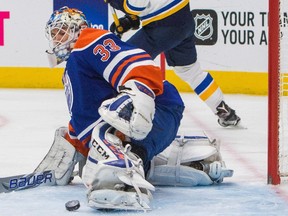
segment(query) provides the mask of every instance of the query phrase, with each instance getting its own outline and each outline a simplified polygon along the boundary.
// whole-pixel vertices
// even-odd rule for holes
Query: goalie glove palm
[[[155,96],[153,91],[143,83],[134,80],[130,80],[125,83],[125,86],[121,86],[120,93],[117,97],[104,101],[99,109],[99,113],[103,119],[105,121],[129,137],[137,140],[141,140],[145,138],[152,128],[152,122],[154,117],[155,111],[155,104],[154,100]]]

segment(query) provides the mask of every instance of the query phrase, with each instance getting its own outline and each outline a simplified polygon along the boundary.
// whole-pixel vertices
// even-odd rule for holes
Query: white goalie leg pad
[[[95,190],[91,192],[88,196],[88,204],[91,208],[100,209],[107,209],[128,210],[141,210],[146,211],[151,209],[148,204],[149,204],[151,198],[152,198],[151,194],[145,194],[141,195],[141,201],[139,198],[138,194],[134,192],[123,191],[119,190],[102,189],[100,190]]]
[[[73,171],[75,166],[78,161],[84,160],[84,156],[80,153],[75,150],[74,146],[67,141],[64,137],[67,132],[68,131],[66,127],[62,127],[57,129],[55,133],[54,141],[50,149],[44,158],[35,170],[34,172],[42,172],[48,170],[55,170],[56,184],[59,185],[66,185],[70,182],[73,175]]]
[[[219,148],[220,144],[215,140],[210,140],[205,136],[183,136],[185,137],[176,138],[171,145],[153,159],[151,163],[151,167],[147,176],[148,181],[155,185],[193,186],[200,186],[209,185],[222,182],[224,177],[231,177],[233,174],[233,170],[226,169],[225,163],[222,160]]]
[[[89,189],[87,194],[88,204],[90,207],[98,209],[114,209],[137,210],[150,210],[149,203],[152,198],[151,192],[154,188],[144,177],[144,172],[141,159],[132,153],[130,151],[130,145],[126,145],[124,148],[120,139],[112,134],[114,129],[106,123],[101,123],[93,129],[92,135],[91,146],[86,163],[83,170],[82,179],[87,188]]]

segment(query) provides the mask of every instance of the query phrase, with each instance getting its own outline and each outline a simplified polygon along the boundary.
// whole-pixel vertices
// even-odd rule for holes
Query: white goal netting
[[[282,181],[287,181],[288,177],[288,0],[280,0],[280,32],[281,30],[280,37],[280,84],[280,88],[279,96],[280,94],[279,115],[279,168],[280,176],[283,178]]]

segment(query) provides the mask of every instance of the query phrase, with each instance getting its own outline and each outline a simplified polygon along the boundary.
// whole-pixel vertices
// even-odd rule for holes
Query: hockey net
[[[288,0],[269,0],[269,42],[268,49],[269,61],[268,70],[269,78],[268,101],[268,184],[279,184],[284,182],[288,182],[288,106]]]

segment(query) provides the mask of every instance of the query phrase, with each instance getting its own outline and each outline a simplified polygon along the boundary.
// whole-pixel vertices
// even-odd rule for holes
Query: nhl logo
[[[196,45],[212,45],[216,44],[218,37],[218,19],[217,14],[214,10],[202,9],[196,9],[191,11],[194,18],[195,28],[195,34],[194,32],[195,37],[195,41]]]
[[[210,15],[203,15],[205,14],[199,15],[197,14],[195,18],[194,18],[196,26],[195,31],[195,36],[199,39],[203,41],[209,39],[213,34],[213,27],[212,25],[213,19]]]

